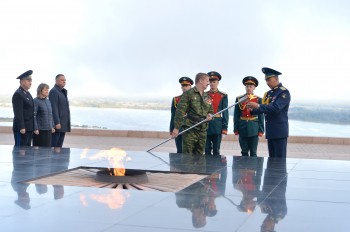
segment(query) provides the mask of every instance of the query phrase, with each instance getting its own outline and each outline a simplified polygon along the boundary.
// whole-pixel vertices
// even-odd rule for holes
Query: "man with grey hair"
[[[279,77],[282,73],[270,68],[265,67],[261,69],[265,75],[265,79],[266,83],[271,89],[267,92],[266,92],[262,100],[262,104],[254,102],[248,102],[247,107],[251,109],[253,114],[265,113],[266,138],[268,141],[268,145],[269,157],[279,157],[286,158],[287,150],[287,142],[289,134],[288,110],[290,105],[291,97],[289,90],[282,85],[279,81]]]
[[[62,147],[64,140],[66,132],[70,132],[71,130],[70,112],[69,103],[67,95],[67,90],[64,88],[66,84],[66,77],[62,74],[58,74],[56,77],[55,86],[50,90],[49,95],[49,99],[51,103],[52,109],[53,118],[55,127],[55,133],[52,134],[52,138],[51,147]]]

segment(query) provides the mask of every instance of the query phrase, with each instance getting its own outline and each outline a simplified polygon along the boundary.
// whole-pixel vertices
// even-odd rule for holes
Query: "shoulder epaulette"
[[[226,95],[228,94],[222,91],[218,91],[222,94],[225,95]]]
[[[282,90],[286,90],[286,88],[282,86],[279,88]]]

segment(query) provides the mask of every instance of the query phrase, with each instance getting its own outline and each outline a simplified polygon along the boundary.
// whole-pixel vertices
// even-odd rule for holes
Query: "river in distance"
[[[169,131],[170,111],[164,110],[133,109],[113,108],[78,107],[77,107],[71,107],[71,122],[74,127],[79,127],[96,128],[114,130],[154,131]],[[333,137],[350,138],[350,125],[344,125],[324,123],[316,123],[303,121],[289,120],[289,126],[290,136],[305,136],[328,137]],[[0,118],[13,118],[13,112],[11,107],[0,107]],[[228,131],[231,135],[233,132],[233,117],[231,114],[230,117]],[[12,126],[12,122],[0,122],[0,126]]]

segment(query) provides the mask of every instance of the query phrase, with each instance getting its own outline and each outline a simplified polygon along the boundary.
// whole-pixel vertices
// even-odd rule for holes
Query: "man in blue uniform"
[[[29,70],[17,77],[20,81],[20,86],[13,95],[12,99],[12,103],[14,115],[13,124],[13,130],[15,142],[15,146],[31,146],[32,141],[32,137],[34,129],[34,104],[33,99],[29,91],[32,84],[32,80],[31,76],[33,72],[32,70]]]
[[[252,113],[264,113],[265,115],[266,138],[268,142],[269,157],[286,157],[287,147],[287,139],[289,135],[288,115],[288,111],[291,98],[289,91],[279,81],[279,77],[282,73],[279,72],[270,68],[262,68],[262,72],[265,74],[265,78],[266,82],[270,89],[264,96],[261,105],[257,103],[253,102],[247,103],[248,108],[252,109]]]
[[[174,128],[174,119],[177,106],[181,99],[182,95],[181,93],[181,95],[173,97],[172,101],[171,110],[170,132],[170,134],[171,136]],[[181,89],[183,93],[189,90],[193,84],[193,80],[191,78],[187,77],[181,77],[179,80],[180,85],[181,83]],[[175,138],[175,142],[177,150],[177,153],[182,153],[182,135],[179,136]],[[179,132],[183,131],[182,130],[182,128],[180,128]]]

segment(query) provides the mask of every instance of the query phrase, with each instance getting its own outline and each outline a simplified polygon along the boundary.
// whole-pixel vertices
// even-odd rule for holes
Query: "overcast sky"
[[[58,1],[40,0],[1,0],[0,5],[0,75],[3,81],[0,90],[0,94],[12,95],[20,83],[15,78],[28,69],[34,70],[31,92],[35,96],[37,84],[44,82],[53,87],[55,74],[64,73],[67,79],[67,88],[71,97],[87,96],[124,97],[128,96],[145,97],[161,96],[170,98],[181,93],[178,79],[182,76],[188,76],[192,78],[199,72],[217,71],[223,75],[219,88],[228,93],[230,101],[245,91],[241,81],[244,76],[251,75],[257,77],[260,83],[255,93],[262,95],[268,88],[265,83],[261,68],[266,67],[273,68],[283,73],[280,77],[281,82],[290,90],[293,100],[309,99],[322,101],[332,99],[338,101],[348,99],[348,88],[350,84],[350,2],[346,0],[254,0],[113,0],[62,0]]]

